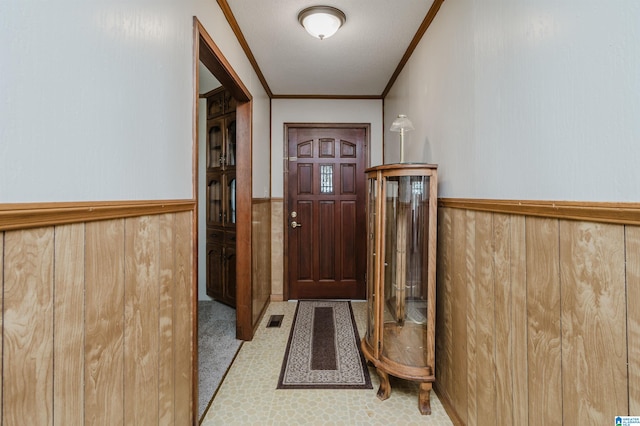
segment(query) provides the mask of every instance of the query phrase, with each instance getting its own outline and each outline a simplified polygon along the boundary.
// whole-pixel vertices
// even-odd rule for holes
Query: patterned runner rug
[[[311,300],[309,301],[299,301],[290,334],[277,388],[282,389],[371,389],[372,387],[366,362],[360,350],[360,341],[350,302],[346,301],[333,301]]]

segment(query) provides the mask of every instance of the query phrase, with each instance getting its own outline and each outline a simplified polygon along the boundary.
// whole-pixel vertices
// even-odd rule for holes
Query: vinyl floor
[[[398,379],[391,380],[392,396],[384,402],[375,397],[379,383],[375,370],[370,367],[373,390],[278,390],[276,387],[295,310],[296,302],[271,302],[253,340],[243,344],[202,421],[202,425],[412,425],[451,425],[452,423],[434,392],[431,392],[432,415],[422,416],[417,409],[418,386],[414,383]],[[352,302],[353,309],[360,336],[362,336],[366,321],[366,302]],[[270,315],[284,315],[281,328],[266,328]]]

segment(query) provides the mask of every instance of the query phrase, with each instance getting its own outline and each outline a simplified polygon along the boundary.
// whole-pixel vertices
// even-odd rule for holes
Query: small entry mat
[[[277,387],[279,389],[372,389],[368,368],[360,348],[360,341],[350,301],[333,301],[309,300],[298,302]]]

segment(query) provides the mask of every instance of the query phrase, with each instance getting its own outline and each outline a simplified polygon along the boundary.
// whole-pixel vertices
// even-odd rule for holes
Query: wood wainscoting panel
[[[563,419],[565,423],[588,424],[606,424],[612,421],[611,413],[626,413],[628,408],[626,309],[624,227],[616,225],[560,220],[560,253],[562,312],[562,343]]]
[[[284,202],[282,198],[271,198],[271,227],[270,236],[271,242],[270,246],[271,260],[271,301],[280,301],[284,300],[284,277],[286,276],[284,270],[284,257],[285,231],[284,222],[286,218],[284,210]]]
[[[5,233],[0,231],[0,299],[0,306],[4,306],[4,243]],[[3,394],[3,389],[4,377],[3,375],[0,381],[0,418],[2,418],[3,412],[4,401]],[[3,315],[0,315],[0,326],[4,334],[4,310],[2,310]],[[2,360],[2,364],[4,364],[4,353],[3,344],[0,344],[0,356]]]
[[[54,372],[64,371],[66,374],[56,374],[54,382],[54,395],[64,395],[64,398],[54,398],[54,425],[75,425],[84,423],[84,382],[85,378],[84,335],[85,309],[84,296],[85,258],[84,244],[85,238],[85,224],[77,224],[57,226],[55,230],[55,264],[54,287],[55,300],[54,327]]]
[[[175,255],[173,267],[175,292],[174,297],[174,323],[175,343],[174,352],[175,378],[174,387],[175,409],[175,424],[181,424],[188,419],[196,419],[195,405],[198,401],[191,374],[197,366],[193,351],[194,347],[193,342],[198,337],[193,335],[197,322],[194,305],[196,297],[192,283],[192,272],[194,247],[191,246],[192,239],[192,223],[194,219],[192,211],[176,214],[174,228],[174,251]]]
[[[513,385],[512,381],[513,369],[512,358],[513,354],[512,350],[501,350],[497,348],[512,348],[512,328],[511,257],[511,241],[510,216],[503,214],[493,214],[493,246],[495,283],[494,290],[495,311],[494,315],[495,327],[495,362],[496,424],[504,425],[513,424]]]
[[[465,268],[466,260],[466,251],[462,249],[466,246],[466,224],[467,218],[464,211],[452,211],[450,223],[453,236],[453,252],[451,258],[453,271],[449,274],[451,279],[450,286],[447,292],[452,300],[444,301],[449,312],[447,316],[450,323],[450,338],[454,341],[460,342],[461,346],[458,351],[446,351],[448,357],[452,363],[451,368],[459,368],[464,369],[467,361],[467,319],[465,313],[467,309],[467,300],[466,296],[469,271]],[[459,396],[461,401],[467,401],[467,378],[463,375],[450,372],[451,381],[448,392]]]
[[[0,232],[0,301],[2,333],[2,385],[0,389],[0,424],[59,425],[94,424],[195,424],[194,397],[194,315],[192,211],[151,214],[130,218],[128,209],[123,218],[68,224],[38,227]]]
[[[136,391],[125,395],[124,408],[126,422],[133,424],[158,424],[159,402],[158,362],[159,344],[159,296],[160,292],[159,279],[159,216],[145,216],[143,217],[126,219],[125,226],[125,257],[124,356],[127,361],[124,366],[124,388]]]
[[[439,257],[437,264],[436,301],[436,322],[439,332],[436,336],[435,350],[436,354],[436,375],[440,386],[439,391],[448,396],[453,401],[463,400],[462,398],[456,399],[451,398],[453,369],[454,365],[452,361],[452,345],[439,344],[452,341],[452,305],[453,299],[451,295],[453,266],[452,252],[455,241],[451,220],[451,211],[440,210],[438,221],[438,238],[439,244],[437,248]],[[460,416],[465,414],[461,411]]]
[[[526,245],[527,301],[526,309],[528,316],[528,402],[529,424],[559,424],[562,418],[561,331],[561,315],[559,269],[558,220],[526,217]]]
[[[124,422],[124,353],[123,349],[124,329],[124,301],[125,267],[124,257],[125,243],[125,219],[86,223],[86,250],[85,293],[86,312],[85,329],[85,422],[92,424],[104,424]]]
[[[485,212],[476,212],[475,264],[476,306],[476,329],[477,395],[477,425],[493,424],[496,420],[496,406],[495,337],[495,280],[493,248],[493,215]]]
[[[464,252],[462,259],[465,262],[457,267],[464,271],[464,288],[466,291],[466,310],[462,312],[466,321],[467,350],[466,357],[467,405],[466,413],[468,425],[477,425],[477,391],[478,387],[483,385],[476,380],[478,375],[477,348],[477,344],[476,340],[477,332],[476,290],[475,281],[475,261],[476,235],[475,212],[468,211],[464,211],[464,228],[459,230],[464,230],[464,235],[463,240],[458,239],[457,243],[463,245],[455,249]]]
[[[175,355],[175,335],[174,330],[175,324],[174,315],[176,294],[174,281],[177,274],[175,270],[175,240],[174,235],[176,214],[166,214],[158,216],[159,236],[159,289],[158,326],[159,330],[158,375],[158,424],[163,425],[176,424],[174,391],[176,378]]]
[[[3,362],[2,374],[4,399],[2,417],[2,423],[10,425],[37,425],[52,424],[53,418],[53,277],[54,255],[54,227],[5,232],[3,299]]]
[[[466,217],[462,211],[458,212],[451,210],[438,210],[438,253],[436,291],[436,321],[438,332],[435,336],[436,382],[436,391],[454,405],[450,414],[455,415],[457,423],[475,424],[475,413],[467,414],[467,392],[474,397],[475,387],[469,384],[471,380],[475,384],[475,371],[467,365],[468,360],[465,349],[468,345],[469,331],[465,307],[468,293],[472,290],[473,279],[468,278],[474,274],[473,265],[475,251],[467,252],[467,258],[459,255],[459,249],[465,246],[468,238],[474,238],[473,234],[469,237],[467,224],[471,223],[472,231],[474,216]],[[452,341],[460,342],[461,346],[456,348],[446,343]],[[471,303],[467,308],[475,309],[475,304]],[[469,347],[468,351],[474,351],[474,347]],[[471,268],[464,266],[469,264]]]
[[[607,424],[617,415],[635,415],[640,409],[640,252],[640,227],[616,222],[603,224],[602,220],[573,220],[464,208],[440,206],[439,210],[436,343],[437,357],[435,388],[454,423],[473,425]]]
[[[253,199],[252,204],[252,278],[253,282],[252,287],[252,322],[254,329],[258,326],[261,318],[269,302],[271,294],[271,205],[270,199]]]
[[[511,363],[507,366],[512,372],[512,393],[511,398],[513,406],[513,425],[526,425],[529,419],[528,400],[528,338],[527,294],[526,231],[526,220],[524,216],[511,215],[510,224],[511,298],[511,325],[512,329],[511,346]]]
[[[629,413],[640,413],[640,296],[640,226],[626,226],[626,260],[627,304],[626,308],[628,313],[627,324],[628,345],[627,352],[629,376]]]

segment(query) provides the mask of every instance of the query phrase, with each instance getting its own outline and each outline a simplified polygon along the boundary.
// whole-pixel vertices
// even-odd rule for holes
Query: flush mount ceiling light
[[[300,23],[306,30],[309,34],[322,40],[331,36],[336,33],[339,28],[346,22],[346,16],[342,11],[336,8],[328,6],[312,6],[301,11],[298,15],[298,19]]]

